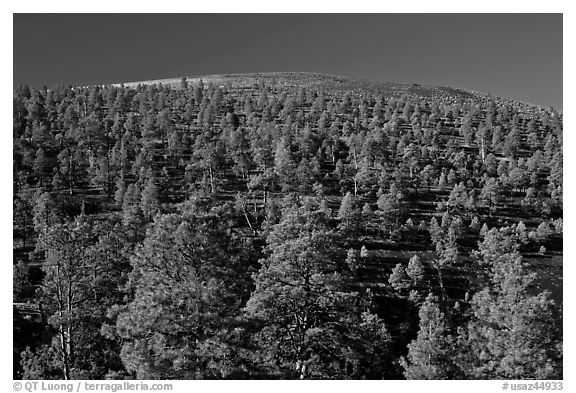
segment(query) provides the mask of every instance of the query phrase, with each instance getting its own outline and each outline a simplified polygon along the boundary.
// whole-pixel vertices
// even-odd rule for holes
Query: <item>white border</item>
[[[192,13],[209,12],[243,13],[250,12],[309,12],[313,13],[336,12],[342,13],[407,12],[430,13],[449,12],[503,12],[507,13],[542,12],[564,13],[564,69],[575,70],[573,52],[568,44],[576,36],[574,29],[576,22],[570,2],[538,1],[512,1],[490,0],[479,3],[456,1],[436,1],[414,0],[408,2],[359,0],[342,2],[312,2],[308,0],[289,0],[274,2],[238,0],[220,0],[200,3],[185,1],[166,1],[158,2],[102,0],[97,2],[28,0],[4,3],[1,22],[2,52],[11,54],[10,59],[6,58],[2,61],[4,85],[1,93],[3,117],[1,152],[2,183],[6,189],[12,185],[12,143],[11,139],[12,119],[12,82],[7,76],[12,74],[13,34],[12,13],[125,12],[161,13],[184,12]],[[480,392],[501,391],[501,381],[346,381],[331,382],[269,381],[223,381],[215,382],[199,381],[195,382],[173,381],[176,392],[215,390],[219,389],[237,392],[267,391],[273,389],[278,392],[310,391],[322,389],[339,392],[343,392],[358,388],[380,391],[386,389],[416,391],[461,392]],[[11,312],[11,277],[12,223],[11,194],[7,191],[1,193],[0,209],[2,221],[2,250],[6,255],[2,268],[1,285],[3,289],[2,300],[4,323],[2,327],[3,348],[2,365],[2,386],[8,391],[12,391],[11,327],[9,319]],[[574,196],[574,180],[570,175],[576,164],[572,155],[568,154],[565,164],[567,176],[564,183],[565,191],[565,238],[569,240],[564,250],[566,263],[563,275],[574,281],[574,247],[571,241],[574,237],[574,209],[571,203]],[[564,313],[566,332],[564,346],[564,390],[572,392],[574,379],[569,370],[574,368],[574,341],[570,327],[575,322],[572,303],[573,286],[564,284],[565,309]],[[564,135],[569,154],[574,145],[573,98],[564,92],[564,128],[568,130]],[[564,91],[573,92],[574,78],[569,70],[564,79]]]

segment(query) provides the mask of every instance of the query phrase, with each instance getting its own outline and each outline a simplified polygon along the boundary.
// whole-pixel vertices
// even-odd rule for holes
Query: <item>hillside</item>
[[[485,93],[444,86],[430,86],[418,84],[404,84],[400,83],[363,80],[338,75],[298,72],[271,72],[267,73],[231,74],[189,76],[152,80],[117,83],[112,85],[116,87],[124,86],[134,88],[140,84],[147,85],[160,84],[174,88],[179,88],[183,77],[191,84],[197,84],[201,80],[206,84],[212,84],[223,87],[227,84],[236,88],[249,88],[261,82],[269,83],[288,88],[304,87],[325,89],[331,91],[349,92],[368,90],[376,91],[387,96],[398,97],[405,95],[415,98],[421,97],[463,99],[469,98],[478,103],[486,103],[490,100],[503,104],[514,106],[517,110],[526,113],[544,112],[545,110],[541,107],[500,97],[494,97]]]
[[[561,378],[562,223],[562,115],[539,107],[461,89],[368,81],[330,75],[292,72],[189,77],[91,87],[58,88],[47,91],[22,87],[14,93],[14,228],[15,376],[27,378],[237,378],[408,378],[537,379]],[[26,319],[27,309],[42,310],[43,318]],[[526,356],[509,358],[521,350]]]

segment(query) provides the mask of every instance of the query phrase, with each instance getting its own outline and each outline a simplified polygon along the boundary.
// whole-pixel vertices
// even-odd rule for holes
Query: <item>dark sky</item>
[[[344,75],[378,80],[452,86],[481,91],[562,110],[562,14],[556,14],[223,14],[14,14],[14,85],[25,83],[35,85],[110,83],[207,74],[282,71],[305,71]]]

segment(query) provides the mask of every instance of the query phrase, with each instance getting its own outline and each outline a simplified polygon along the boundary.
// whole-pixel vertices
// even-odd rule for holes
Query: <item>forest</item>
[[[50,88],[18,86],[13,95],[13,378],[17,379],[562,379],[563,119],[559,112],[487,94],[442,87],[374,82],[321,74],[271,73],[224,75],[99,86],[61,86]]]

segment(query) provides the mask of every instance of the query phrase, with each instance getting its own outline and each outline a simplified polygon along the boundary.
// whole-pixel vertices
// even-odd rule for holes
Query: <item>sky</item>
[[[562,14],[13,14],[13,85],[52,86],[58,84],[86,85],[227,73],[294,71],[316,72],[385,81],[456,87],[473,90],[562,110],[562,59],[563,21]]]

